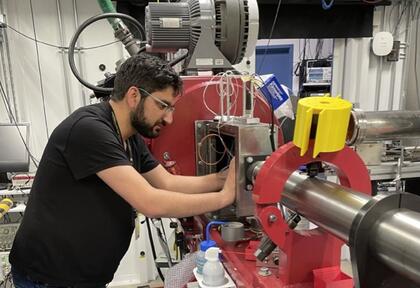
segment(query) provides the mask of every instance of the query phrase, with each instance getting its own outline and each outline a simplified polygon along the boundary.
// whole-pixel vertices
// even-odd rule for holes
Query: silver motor
[[[258,34],[258,8],[256,0],[183,0],[177,3],[150,3],[146,8],[146,32],[148,44],[154,49],[189,49],[186,68],[204,70],[215,68],[222,68],[229,69],[234,64],[240,63],[244,56],[249,56],[254,52]]]

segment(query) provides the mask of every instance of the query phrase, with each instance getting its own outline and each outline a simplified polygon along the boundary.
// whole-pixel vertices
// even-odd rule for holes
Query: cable
[[[173,265],[173,264],[172,260],[168,243],[166,239],[166,234],[164,239],[164,236],[161,230],[158,226],[156,226],[155,222],[152,220],[156,230],[159,241],[161,245],[161,247],[167,259],[167,262],[170,269]],[[159,218],[157,219],[153,219],[156,221],[160,220],[163,230],[163,224],[161,219]]]
[[[420,89],[419,83],[418,66],[417,64],[418,60],[418,51],[419,43],[418,39],[420,20],[420,9],[418,12],[417,19],[415,43],[414,63],[414,67],[415,79],[416,87],[417,97],[420,97]]]
[[[277,20],[281,4],[281,2],[283,1],[279,0],[277,7],[276,13],[275,16],[270,32],[268,41],[264,52],[263,57],[261,61],[261,63],[258,70],[258,73],[259,75],[263,66],[266,55],[271,41],[272,36]]]
[[[328,4],[327,5],[326,0],[321,0],[322,8],[325,10],[330,10],[328,9],[332,8],[333,4],[334,4],[334,0],[330,0],[330,3]]]
[[[120,13],[105,13],[98,15],[94,16],[88,19],[79,26],[72,38],[69,47],[68,56],[70,67],[74,75],[78,80],[82,84],[88,88],[94,91],[105,93],[107,94],[112,93],[113,89],[111,88],[105,88],[96,86],[84,80],[80,75],[76,67],[74,59],[74,53],[76,44],[80,35],[89,25],[102,19],[109,18],[118,18],[127,20],[131,22],[140,32],[144,37],[145,31],[143,25],[139,21],[132,17],[128,15]]]
[[[393,31],[392,32],[393,35],[395,35],[395,34],[398,29],[402,19],[405,13],[408,8],[408,7],[407,3],[403,8],[403,9],[400,15],[399,16],[398,20],[395,26]]]
[[[154,260],[155,261],[156,261],[157,257],[156,251],[155,248],[152,234],[150,224],[150,218],[146,217],[146,222],[148,233],[149,241],[151,246],[152,252],[152,253]],[[165,279],[161,270],[160,267],[157,266],[155,262],[155,266],[157,269],[158,273],[160,277],[163,282],[165,281]]]
[[[6,23],[7,28],[11,29],[11,30],[20,35],[28,39],[41,44],[51,47],[61,49],[67,49],[70,47],[66,46],[61,46],[49,43],[39,40],[33,38],[19,31],[13,27],[7,24]],[[89,50],[96,49],[108,46],[119,42],[121,41],[117,40],[115,41],[99,45],[87,47],[78,47],[77,49],[82,51],[85,50]]]
[[[181,61],[185,59],[189,56],[189,53],[187,52],[182,55],[172,60],[167,64],[172,67],[173,66],[174,66],[180,62]]]
[[[275,145],[274,132],[274,125],[275,127],[274,118],[274,105],[272,96],[271,95],[270,100],[269,106],[271,109],[271,118],[270,133],[269,137],[272,150],[273,153],[276,149]],[[259,75],[255,74],[255,76],[259,77],[260,81],[262,81],[263,84],[264,82],[264,80]]]
[[[34,157],[30,150],[28,145],[21,132],[18,126],[17,121],[13,113],[10,113],[11,116],[14,124],[18,131],[21,139],[29,155],[29,156],[36,168],[38,168],[39,161]],[[4,102],[5,102],[6,107],[4,107],[10,111],[11,111],[11,106],[9,101],[6,95],[2,82],[0,80],[0,87],[1,93],[0,93]]]
[[[206,165],[210,166],[214,166],[220,163],[224,158],[228,150],[228,148],[225,143],[223,139],[220,135],[212,133],[210,134],[208,134],[202,138],[198,144],[199,149],[197,150],[198,154],[199,160],[203,162]],[[219,159],[214,162],[208,162],[204,160],[201,152],[202,148],[205,145],[202,145],[204,141],[210,138],[211,137],[219,137],[220,140],[222,144],[225,149]]]
[[[47,137],[48,140],[49,138],[49,132],[47,118],[46,111],[46,107],[44,90],[42,78],[42,74],[40,60],[39,49],[38,44],[39,43],[35,42],[36,51],[38,68],[40,86],[41,90],[42,101],[44,118],[45,125]],[[36,41],[37,39],[34,16],[33,5],[32,0],[30,0],[30,6],[32,22],[33,26],[34,38]]]

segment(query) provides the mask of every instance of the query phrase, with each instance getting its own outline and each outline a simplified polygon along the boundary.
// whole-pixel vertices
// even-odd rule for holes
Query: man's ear
[[[132,86],[127,90],[125,97],[127,105],[131,108],[135,108],[139,102],[141,98],[141,95],[136,87]]]

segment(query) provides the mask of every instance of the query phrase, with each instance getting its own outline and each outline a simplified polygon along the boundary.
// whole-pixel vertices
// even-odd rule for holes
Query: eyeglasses
[[[175,111],[175,107],[167,103],[166,103],[160,99],[155,96],[154,96],[150,93],[144,89],[139,87],[136,87],[142,92],[143,92],[149,96],[153,99],[160,109],[165,111],[165,113],[170,113]]]

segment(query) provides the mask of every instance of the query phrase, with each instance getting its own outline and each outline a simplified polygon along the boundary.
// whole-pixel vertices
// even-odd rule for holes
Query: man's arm
[[[174,175],[170,173],[162,166],[158,165],[157,167],[146,173],[142,174],[147,181],[153,186],[157,188],[184,193],[190,194],[201,193],[205,193],[214,191],[218,191],[222,189],[226,179],[228,170],[220,173],[215,173],[203,176],[190,176]]]
[[[117,166],[100,171],[96,174],[117,193],[138,211],[149,217],[184,217],[202,214],[220,209],[232,203],[235,197],[235,191],[234,168],[230,169],[227,179],[223,188],[220,192],[214,192],[199,194],[187,194],[155,188],[147,182],[145,178],[141,175],[131,166]]]

